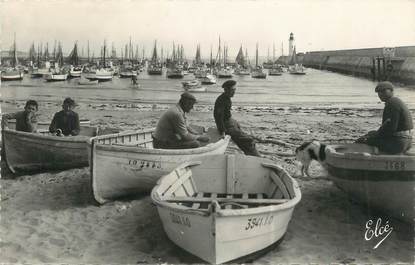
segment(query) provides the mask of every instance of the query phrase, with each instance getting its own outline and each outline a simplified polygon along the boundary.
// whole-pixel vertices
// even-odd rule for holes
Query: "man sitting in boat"
[[[255,143],[253,137],[243,132],[238,122],[231,117],[231,111],[232,103],[231,99],[234,95],[236,90],[236,81],[232,80],[228,80],[223,83],[222,88],[224,88],[224,93],[221,94],[216,100],[214,108],[214,117],[218,131],[223,137],[226,133],[231,136],[231,138],[240,149],[247,155],[256,156],[260,156],[255,146]]]
[[[201,142],[207,142],[210,140],[208,136],[201,135],[196,132],[187,125],[186,114],[190,112],[196,102],[196,98],[188,92],[184,92],[181,97],[178,103],[166,111],[161,117],[157,124],[153,137],[153,148],[170,149],[181,149],[196,148],[201,146]]]
[[[391,82],[385,81],[378,84],[375,89],[381,101],[385,102],[385,106],[383,111],[382,124],[377,131],[371,131],[367,134],[359,138],[356,142],[359,143],[363,143],[377,147],[380,151],[391,154],[397,154],[405,152],[411,148],[412,142],[412,134],[413,124],[411,114],[407,106],[403,103],[401,99],[394,97],[394,88]]]
[[[38,110],[38,103],[34,100],[28,100],[24,108],[24,111],[14,112],[16,113],[3,114],[2,117],[2,128],[8,128],[8,120],[11,119],[15,119],[16,121],[16,125],[15,127],[16,131],[31,132],[36,132],[37,130],[37,120],[36,113]]]
[[[75,108],[75,101],[68,97],[63,102],[62,108],[63,110],[56,113],[55,114],[51,123],[49,127],[49,132],[56,134],[58,136],[77,136],[80,132],[80,124],[79,117],[77,113],[72,110]]]

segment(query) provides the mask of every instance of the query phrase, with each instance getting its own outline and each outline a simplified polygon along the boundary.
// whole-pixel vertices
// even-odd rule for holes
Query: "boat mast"
[[[258,43],[256,43],[256,67],[258,67]]]
[[[17,55],[16,38],[16,33],[14,33],[14,37],[13,50],[13,67],[16,67],[18,63]]]

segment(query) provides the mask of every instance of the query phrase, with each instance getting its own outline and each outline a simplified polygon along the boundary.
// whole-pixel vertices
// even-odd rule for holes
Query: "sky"
[[[186,58],[194,57],[198,43],[201,47],[202,57],[209,58],[211,46],[215,57],[220,36],[222,45],[227,44],[229,56],[236,56],[240,46],[247,50],[250,57],[254,56],[257,42],[260,55],[272,57],[275,49],[275,55],[288,54],[288,40],[290,33],[294,33],[296,52],[382,47],[415,46],[415,0],[232,0],[4,0],[0,0],[0,48],[7,51],[12,44],[15,32],[18,51],[28,51],[32,43],[49,43],[49,51],[55,41],[61,41],[65,53],[69,53],[77,40],[80,48],[85,54],[88,40],[92,51],[97,55],[105,39],[108,47],[114,45],[118,54],[131,37],[133,44],[138,46],[141,54],[143,49],[149,57],[156,39],[158,48],[163,47],[164,55],[172,49],[173,43],[183,45]]]

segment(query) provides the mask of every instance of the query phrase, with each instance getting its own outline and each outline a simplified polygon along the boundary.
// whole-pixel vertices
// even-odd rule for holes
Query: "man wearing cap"
[[[224,135],[226,134],[230,135],[232,139],[239,148],[247,155],[256,156],[261,156],[256,149],[255,144],[253,137],[243,132],[238,122],[231,117],[231,111],[232,103],[231,99],[234,95],[236,90],[236,81],[232,80],[228,80],[223,83],[222,88],[224,88],[224,93],[221,94],[216,100],[214,108],[214,117],[217,128],[220,134]]]
[[[181,149],[196,148],[201,146],[201,142],[209,142],[209,136],[200,135],[189,127],[187,126],[186,113],[190,112],[196,102],[196,98],[188,92],[184,92],[181,96],[179,102],[166,111],[161,117],[158,122],[153,137],[153,148],[170,149]]]
[[[385,106],[383,111],[382,124],[377,131],[370,131],[368,134],[361,137],[355,142],[360,143],[364,143],[369,145],[378,147],[380,151],[391,154],[398,154],[406,151],[410,149],[412,144],[412,134],[413,124],[411,114],[406,105],[398,98],[393,95],[394,88],[391,82],[385,81],[386,82],[381,82],[376,86],[375,91],[382,102],[385,102]]]
[[[63,102],[62,111],[56,112],[51,123],[49,127],[49,132],[56,134],[58,136],[77,136],[80,132],[80,124],[79,117],[77,113],[72,110],[75,108],[75,101],[68,97]]]

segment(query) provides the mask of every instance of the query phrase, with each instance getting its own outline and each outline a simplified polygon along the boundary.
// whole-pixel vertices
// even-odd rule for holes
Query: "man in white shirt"
[[[181,96],[179,102],[166,111],[161,117],[158,122],[153,137],[153,148],[170,149],[181,149],[196,148],[201,146],[201,142],[208,142],[210,137],[199,134],[187,126],[186,113],[190,112],[196,102],[196,98],[188,92],[184,92]]]

